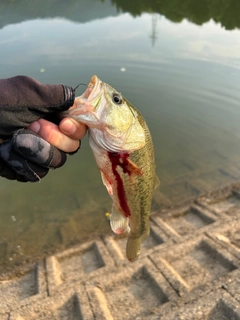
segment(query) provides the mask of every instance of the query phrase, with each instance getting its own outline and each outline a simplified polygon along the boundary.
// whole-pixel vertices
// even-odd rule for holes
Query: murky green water
[[[0,64],[1,78],[24,74],[34,77],[45,83],[62,83],[74,86],[81,82],[87,83],[93,74],[97,74],[101,79],[115,87],[143,113],[151,130],[156,150],[157,171],[162,184],[155,197],[154,209],[178,203],[240,179],[240,33],[239,0],[210,0],[200,1],[180,0],[138,1],[105,0],[35,1],[17,1],[2,1],[0,5]],[[111,208],[111,202],[101,180],[86,139],[83,140],[81,152],[69,158],[64,168],[52,172],[39,184],[23,184],[0,179],[0,263],[10,267],[21,259],[30,260],[110,230],[104,214]],[[77,93],[82,94],[80,87]]]

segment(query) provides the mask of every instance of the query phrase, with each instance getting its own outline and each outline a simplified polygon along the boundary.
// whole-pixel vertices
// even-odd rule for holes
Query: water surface
[[[1,78],[22,74],[34,77],[44,83],[62,83],[73,86],[81,82],[87,83],[95,73],[104,81],[111,84],[142,112],[150,128],[155,146],[157,170],[161,183],[154,200],[153,210],[182,202],[240,179],[240,110],[239,106],[240,96],[240,32],[239,5],[237,1],[203,1],[142,1],[82,1],[22,1],[3,1],[0,5],[0,62]],[[77,155],[69,156],[67,164],[62,168],[51,172],[38,184],[24,184],[0,179],[0,264],[10,267],[23,259],[32,260],[111,230],[104,214],[111,209],[111,201],[102,183],[86,139]],[[80,87],[76,94],[82,94]]]

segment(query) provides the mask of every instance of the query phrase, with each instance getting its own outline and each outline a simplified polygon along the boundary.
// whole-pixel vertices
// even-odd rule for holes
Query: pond
[[[62,83],[75,87],[81,82],[87,83],[94,73],[104,81],[111,84],[142,112],[149,126],[154,141],[157,171],[161,184],[154,197],[153,210],[180,203],[240,179],[240,54],[240,21],[239,17],[240,5],[238,0],[207,0],[203,1],[191,0],[127,1],[121,0],[84,0],[54,1],[21,0],[17,1],[2,1],[0,5],[0,61],[1,79],[24,73],[44,83]],[[10,268],[24,260],[31,261],[103,233],[111,232],[105,213],[111,209],[111,201],[103,185],[86,138],[83,138],[81,150],[75,155],[70,157],[63,168],[51,172],[38,184],[26,184],[0,179],[0,266]],[[81,95],[83,89],[79,87],[76,94]]]

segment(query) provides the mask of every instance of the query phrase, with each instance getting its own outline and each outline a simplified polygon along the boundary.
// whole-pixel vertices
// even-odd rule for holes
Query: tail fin
[[[130,234],[127,241],[126,252],[127,259],[131,262],[135,261],[138,257],[140,254],[141,250],[141,246],[142,242],[146,240],[146,239],[149,235],[150,230],[149,229],[147,230],[139,237],[138,238],[134,237]]]

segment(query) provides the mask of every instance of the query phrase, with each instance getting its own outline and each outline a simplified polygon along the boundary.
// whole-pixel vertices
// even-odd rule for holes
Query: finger
[[[16,178],[16,172],[8,165],[7,164],[1,157],[0,159],[0,176],[8,179],[9,180],[15,180]]]
[[[39,119],[39,120],[32,123],[28,126],[28,130],[29,129],[36,133],[45,140],[57,148],[65,152],[73,152],[79,148],[79,140],[75,140],[71,138],[66,135],[61,131],[60,130],[58,126],[44,119]]]
[[[47,173],[49,169],[48,168],[44,168],[30,162],[23,158],[13,150],[13,147],[11,141],[10,141],[3,143],[0,147],[0,155],[1,157],[7,164],[16,174],[15,179],[22,182],[26,181],[35,182],[40,181],[42,177],[44,177]],[[13,179],[12,171],[11,170],[11,175],[9,176],[5,174],[5,177],[10,177],[10,179]]]
[[[81,140],[84,136],[86,133],[87,128],[86,127],[85,125],[71,118],[65,118],[60,122],[59,126],[60,130],[65,134],[71,138],[75,140]]]
[[[15,151],[21,156],[25,159],[46,168],[58,168],[62,166],[66,161],[67,157],[65,152],[59,150],[38,135],[27,129],[23,129],[15,133],[12,139],[12,144]]]

